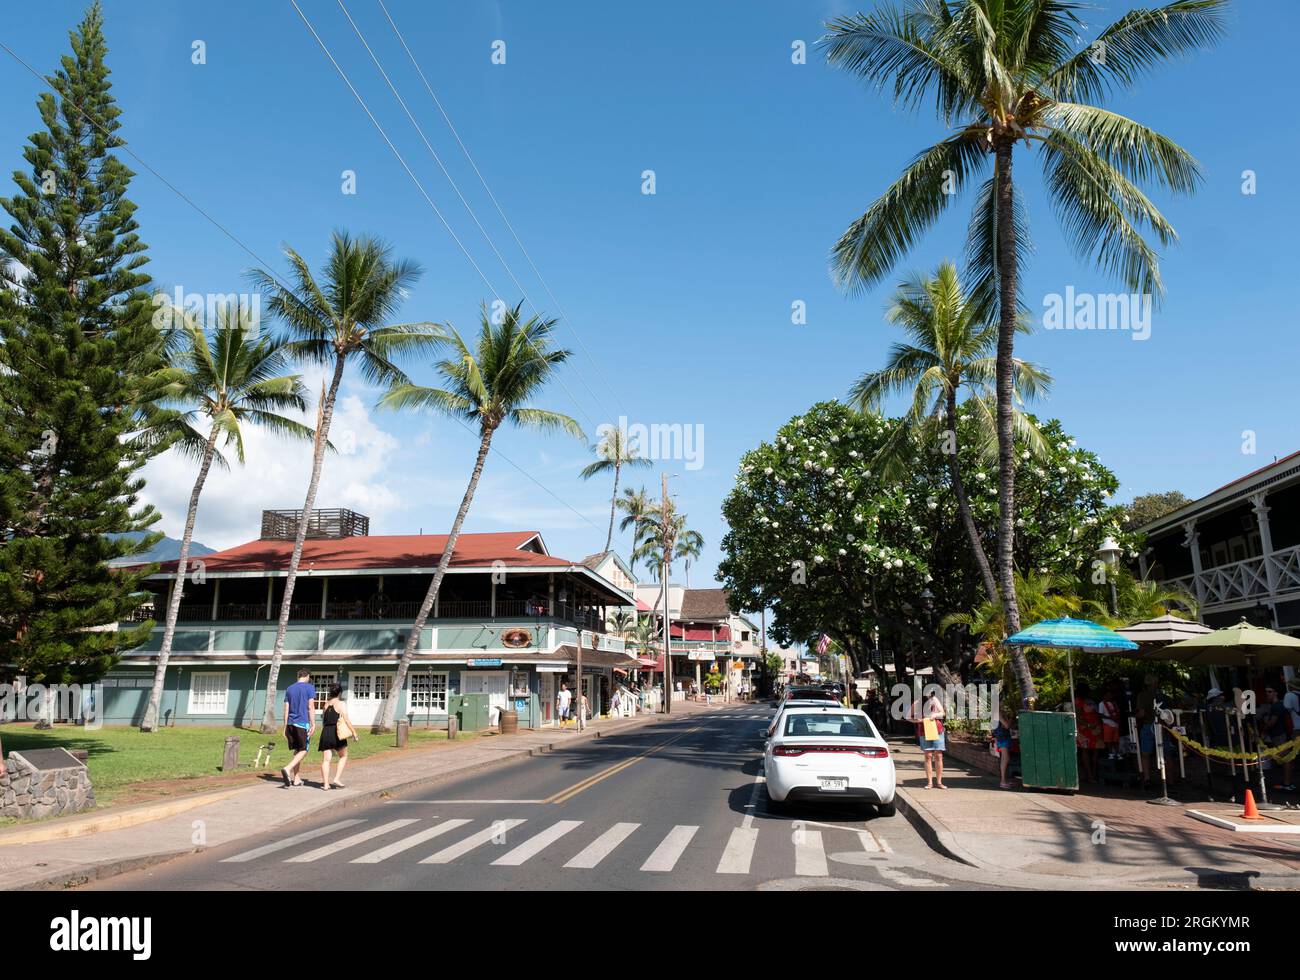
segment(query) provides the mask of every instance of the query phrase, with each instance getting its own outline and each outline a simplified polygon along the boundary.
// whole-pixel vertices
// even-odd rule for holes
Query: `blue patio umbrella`
[[[1039,622],[1007,638],[1006,644],[1011,645],[1063,649],[1067,649],[1067,669],[1069,673],[1071,712],[1075,711],[1075,693],[1070,650],[1078,649],[1088,652],[1108,652],[1138,650],[1138,644],[1121,636],[1113,630],[1092,621],[1064,617]]]

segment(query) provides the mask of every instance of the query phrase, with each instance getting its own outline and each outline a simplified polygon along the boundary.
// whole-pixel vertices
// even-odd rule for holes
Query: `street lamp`
[[[1110,589],[1110,610],[1112,615],[1118,615],[1118,603],[1114,572],[1122,549],[1113,536],[1108,534],[1096,551],[1097,556],[1106,564],[1109,570],[1107,577]]]

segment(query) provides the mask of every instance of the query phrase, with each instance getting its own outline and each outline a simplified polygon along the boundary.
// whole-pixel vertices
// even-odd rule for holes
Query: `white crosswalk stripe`
[[[559,822],[531,838],[491,863],[495,866],[519,866],[571,831],[582,825],[583,821],[577,820],[564,820]]]
[[[822,833],[818,831],[799,830],[794,833],[796,876],[828,876],[829,872],[823,842]]]
[[[238,863],[247,862],[334,832],[364,822],[358,818],[339,821],[332,824],[283,839],[225,859],[221,863]]]
[[[311,863],[333,855],[341,851],[416,822],[415,819],[403,818],[359,832],[350,836],[299,855],[286,859],[286,863]]]
[[[369,864],[382,862],[388,858],[411,849],[429,840],[458,828],[471,822],[468,818],[453,818],[404,838],[394,843],[356,858],[351,863]]]
[[[748,874],[759,833],[757,828],[740,827],[733,830],[716,870],[717,874]]]
[[[639,867],[640,872],[665,875],[685,866],[697,872],[708,868],[715,856],[707,852],[722,844],[713,873],[730,876],[751,876],[761,840],[765,844],[763,872],[773,873],[782,865],[788,870],[793,849],[794,874],[799,877],[829,877],[831,862],[873,868],[892,884],[907,887],[945,887],[945,883],[852,857],[854,853],[883,859],[894,851],[878,833],[862,826],[775,821],[754,823],[752,815],[728,831],[725,843],[713,836],[699,837],[699,825],[672,825]],[[418,817],[385,821],[343,820],[284,838],[227,858],[224,862],[245,863],[294,848],[315,841],[309,849],[282,859],[287,863],[312,864],[354,848],[361,852],[349,864],[378,864],[409,854],[413,864],[444,865],[465,857],[488,843],[502,845],[511,831],[529,821],[523,818],[507,819]],[[517,867],[536,859],[568,869],[594,869],[606,861],[638,832],[637,841],[646,836],[645,825],[635,822],[615,822],[582,848],[563,840],[588,822],[574,819],[557,821],[526,838],[516,837],[509,848],[495,846],[477,860],[498,867]],[[410,853],[425,843],[449,835],[463,827],[469,835],[425,857]],[[373,840],[384,845],[368,851],[357,846]],[[848,841],[857,841],[858,851],[843,849]],[[376,839],[392,834],[387,844]]]
[[[523,819],[497,820],[485,830],[471,836],[422,860],[420,864],[446,864],[507,832],[526,821]]]
[[[642,825],[638,823],[621,822],[614,825],[563,866],[567,868],[591,869],[595,867],[637,829]]]
[[[677,825],[667,835],[641,867],[640,871],[653,872],[671,872],[700,827],[688,825]]]

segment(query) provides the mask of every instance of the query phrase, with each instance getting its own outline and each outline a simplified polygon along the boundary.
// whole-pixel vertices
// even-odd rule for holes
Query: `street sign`
[[[534,665],[534,669],[539,673],[567,673],[569,669],[569,664],[549,663],[539,663]]]

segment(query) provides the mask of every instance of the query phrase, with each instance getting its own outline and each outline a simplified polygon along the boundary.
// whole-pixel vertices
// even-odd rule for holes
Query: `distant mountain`
[[[179,559],[182,541],[165,536],[152,548],[142,553],[118,560],[112,563],[117,565],[138,564],[154,562],[162,562]],[[211,548],[196,541],[191,541],[190,550],[190,557],[192,558],[213,553],[216,549]],[[143,535],[134,535],[135,540],[142,540]]]

